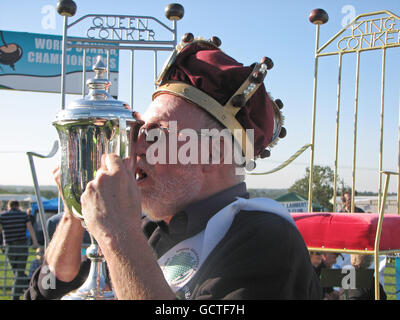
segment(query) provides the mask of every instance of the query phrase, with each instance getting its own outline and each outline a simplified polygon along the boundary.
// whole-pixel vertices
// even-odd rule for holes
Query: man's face
[[[168,143],[170,133],[166,132],[165,138],[166,154],[167,164],[150,164],[148,151],[153,142],[146,141],[146,134],[139,134],[137,142],[133,147],[137,157],[137,184],[141,192],[142,198],[142,209],[151,220],[166,220],[175,213],[183,209],[190,203],[196,200],[202,187],[204,182],[204,178],[201,164],[182,164],[178,161],[174,163],[169,162],[169,155],[177,150],[184,142],[178,140],[176,148]],[[170,128],[172,122],[176,123],[178,131],[187,128],[189,128],[197,130],[201,128],[201,110],[194,105],[189,103],[182,99],[168,94],[163,94],[156,97],[142,117],[145,128],[153,128],[159,126]]]
[[[314,267],[318,267],[321,264],[322,260],[322,255],[319,253],[311,253],[310,256],[311,262]]]
[[[351,205],[351,195],[349,193],[345,193],[344,196],[344,205],[348,207]]]
[[[337,254],[335,253],[326,253],[323,258],[324,262],[324,265],[328,268],[332,267],[336,262],[337,258]]]

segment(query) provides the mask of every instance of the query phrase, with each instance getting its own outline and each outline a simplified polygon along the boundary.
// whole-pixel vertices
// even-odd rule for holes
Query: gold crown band
[[[152,98],[154,100],[156,96],[162,93],[169,93],[183,98],[199,106],[205,110],[224,125],[233,135],[240,146],[246,161],[246,164],[250,162],[254,156],[254,145],[241,125],[236,119],[235,115],[239,109],[229,105],[223,106],[209,95],[198,89],[186,83],[175,81],[170,81],[157,88],[153,94]]]

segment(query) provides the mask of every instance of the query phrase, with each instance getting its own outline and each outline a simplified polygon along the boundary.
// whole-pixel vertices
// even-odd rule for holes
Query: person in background
[[[30,265],[28,277],[31,278],[34,272],[37,269],[42,265],[43,261],[44,249],[42,248],[37,248],[36,251],[36,259],[32,261]]]
[[[8,210],[4,212],[0,213],[0,230],[2,231],[3,239],[3,243],[5,247],[5,254],[11,266],[15,278],[12,290],[12,300],[18,300],[23,293],[24,289],[23,287],[27,285],[27,276],[25,272],[28,254],[28,241],[26,233],[27,229],[29,231],[32,241],[33,247],[38,248],[39,246],[36,235],[28,216],[26,213],[20,210],[19,202],[15,200],[11,200],[8,204]]]
[[[352,212],[351,210],[351,206],[352,196],[350,191],[345,191],[342,196],[341,198],[342,202],[342,208],[340,212],[348,213]],[[354,208],[354,212],[357,213],[365,213],[363,212],[365,211],[360,208],[355,206]]]
[[[312,259],[314,268],[314,269],[319,278],[321,278],[322,269],[331,269],[334,264],[335,264],[336,260],[339,255],[338,253],[327,252],[325,253],[317,253],[313,253]],[[323,299],[326,300],[337,300],[341,299],[342,291],[336,290],[332,287],[324,287],[323,290]],[[320,262],[321,263],[317,264],[319,260]]]
[[[343,192],[342,197],[341,196],[343,206],[341,212],[347,213],[351,213],[351,206],[352,196],[351,191],[348,190]],[[345,266],[350,266],[351,264],[351,255],[349,254],[342,254],[340,258],[338,259],[337,264],[335,267],[339,268],[343,268]],[[380,255],[379,258],[379,269],[380,277],[379,275],[381,286],[383,282],[384,276],[383,278],[384,271],[386,267],[386,261],[387,259],[385,255]],[[357,213],[365,213],[365,211],[360,208],[356,206],[354,208],[354,212]],[[374,268],[374,263],[370,264],[369,268]]]
[[[316,271],[321,265],[323,259],[322,257],[322,253],[320,252],[316,252],[310,251],[310,257],[311,263]]]
[[[35,222],[35,218],[32,214],[32,209],[30,208],[29,207],[26,211],[26,212],[33,227],[34,227]]]
[[[64,211],[62,211],[54,215],[48,219],[47,218],[46,226],[48,233],[50,241],[51,240],[55,232],[58,225],[64,214]],[[90,240],[90,236],[86,230],[85,231],[83,240],[82,245],[86,246],[90,245],[91,241]]]
[[[357,288],[348,290],[348,300],[375,300],[375,277],[372,277],[370,286],[366,288]],[[372,255],[351,254],[351,263],[357,272],[357,270],[368,269],[372,263],[373,257]],[[387,298],[384,288],[380,282],[379,284],[380,296],[380,300],[386,300]]]

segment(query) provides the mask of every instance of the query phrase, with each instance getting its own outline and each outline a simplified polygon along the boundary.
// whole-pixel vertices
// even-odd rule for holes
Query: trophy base
[[[92,244],[87,248],[86,252],[87,256],[90,260],[90,267],[89,274],[86,280],[82,285],[82,286],[75,290],[62,297],[61,301],[62,300],[115,300],[116,298],[109,284],[107,284],[107,275],[106,271],[105,262],[95,239],[91,235]]]

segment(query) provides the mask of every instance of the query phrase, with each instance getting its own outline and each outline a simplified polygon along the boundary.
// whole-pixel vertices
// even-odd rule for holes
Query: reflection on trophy
[[[84,222],[81,210],[80,198],[86,187],[87,183],[94,179],[97,170],[100,166],[102,154],[116,153],[122,158],[127,158],[130,154],[129,137],[132,125],[135,121],[132,114],[132,109],[126,104],[111,97],[108,91],[110,81],[104,78],[106,67],[99,56],[93,68],[96,75],[86,83],[89,89],[88,95],[81,99],[73,101],[66,109],[59,112],[53,124],[58,131],[61,147],[61,185],[64,201],[73,214]],[[91,244],[87,251],[87,256],[91,261],[89,276],[84,284],[76,291],[62,298],[68,300],[105,299],[114,299],[114,294],[106,282],[106,275],[105,262],[95,239],[91,235]]]

